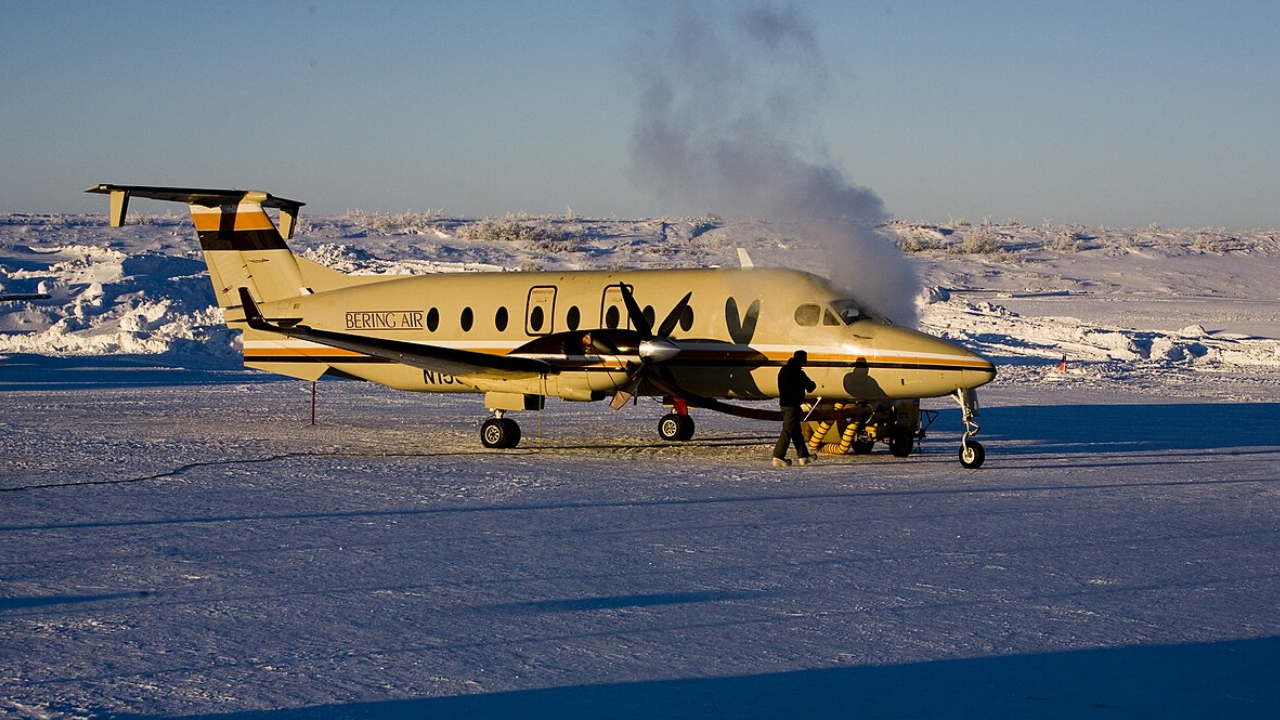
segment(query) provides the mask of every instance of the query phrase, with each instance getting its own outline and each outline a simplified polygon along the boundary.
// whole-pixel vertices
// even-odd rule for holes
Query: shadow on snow
[[[1165,646],[1144,646],[926,662],[891,666],[851,666],[749,676],[661,680],[403,700],[371,701],[297,708],[182,717],[193,720],[331,720],[337,718],[397,719],[446,717],[485,718],[776,718],[801,716],[814,719],[864,717],[984,718],[1187,718],[1228,717],[1238,720],[1280,717],[1280,686],[1272,675],[1280,662],[1280,638],[1270,638]],[[110,715],[117,720],[157,717]]]
[[[983,409],[981,439],[999,447],[1001,440],[1029,443],[1021,447],[1000,447],[998,452],[1008,454],[1055,452],[1080,453],[1113,453],[1238,448],[1280,447],[1275,428],[1280,422],[1280,403],[1194,403],[1166,404],[1003,406]],[[947,428],[958,424],[958,411],[948,411],[941,423]]]
[[[149,387],[190,386],[233,383],[276,382],[282,378],[244,368],[240,357],[167,355],[51,356],[22,353],[0,355],[0,391],[49,391]]]

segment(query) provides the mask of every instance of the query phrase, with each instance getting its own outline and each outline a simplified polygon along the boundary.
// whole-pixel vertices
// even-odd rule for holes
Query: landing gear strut
[[[981,443],[972,438],[980,432],[980,427],[974,420],[980,413],[976,393],[972,389],[956,390],[954,397],[960,405],[962,410],[962,419],[966,428],[959,452],[959,459],[962,466],[968,469],[976,469],[982,466],[985,459],[985,450]]]
[[[504,417],[502,410],[497,410],[494,415],[483,423],[480,431],[481,441],[484,447],[492,449],[507,449],[516,447],[521,439],[521,431],[515,420]]]

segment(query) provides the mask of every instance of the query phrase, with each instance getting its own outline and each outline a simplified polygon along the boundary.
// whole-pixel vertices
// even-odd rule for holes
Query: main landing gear
[[[680,442],[689,440],[694,436],[695,424],[691,416],[674,413],[670,413],[661,418],[658,424],[658,434],[664,441],[673,442]]]
[[[521,431],[515,420],[504,417],[502,410],[497,410],[494,415],[483,423],[480,431],[481,441],[484,447],[492,449],[509,449],[517,446],[521,438]]]
[[[693,419],[688,413],[688,407],[685,402],[677,398],[672,400],[668,403],[673,407],[674,411],[662,417],[658,424],[658,434],[665,442],[681,442],[690,440],[693,436],[695,431],[695,424]]]

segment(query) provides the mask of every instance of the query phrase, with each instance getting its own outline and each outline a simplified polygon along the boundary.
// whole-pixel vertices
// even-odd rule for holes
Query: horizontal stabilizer
[[[280,232],[286,239],[292,238],[298,211],[305,203],[274,196],[261,191],[249,191],[230,189],[218,189],[108,184],[103,183],[90,188],[84,192],[110,195],[111,208],[110,223],[112,227],[119,227],[123,225],[130,197],[135,197],[183,203],[210,208],[239,204],[245,202],[280,210]]]

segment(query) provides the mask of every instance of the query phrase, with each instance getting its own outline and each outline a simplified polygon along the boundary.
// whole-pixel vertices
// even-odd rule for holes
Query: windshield
[[[856,300],[850,299],[840,299],[831,302],[831,307],[846,325],[851,324],[856,321],[871,318],[870,314],[863,310],[859,305]]]

